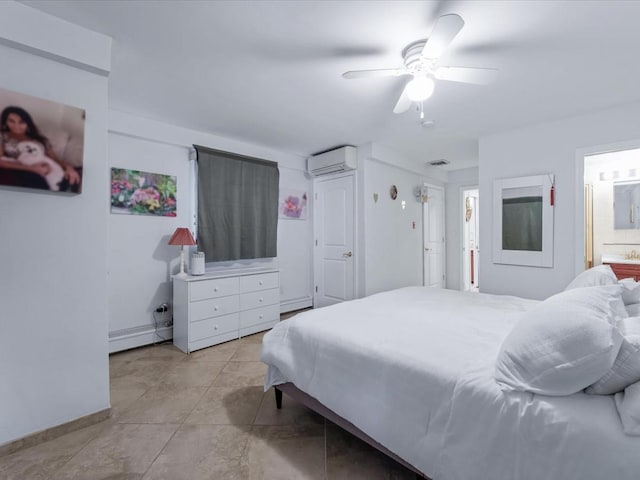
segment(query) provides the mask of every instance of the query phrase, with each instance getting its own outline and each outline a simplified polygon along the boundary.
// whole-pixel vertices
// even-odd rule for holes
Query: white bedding
[[[501,343],[521,313],[537,302],[514,297],[467,293],[420,287],[410,287],[303,313],[280,323],[263,339],[262,360],[269,365],[265,387],[291,382],[435,480],[616,479],[640,479],[640,438],[624,435],[612,396],[573,395],[566,397],[549,397],[523,393],[503,393],[493,379],[494,362]]]

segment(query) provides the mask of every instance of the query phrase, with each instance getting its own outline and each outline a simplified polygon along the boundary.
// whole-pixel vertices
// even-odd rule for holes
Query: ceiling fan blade
[[[402,68],[398,69],[387,69],[365,70],[349,71],[345,72],[342,76],[347,79],[363,78],[382,77],[395,76],[399,76],[409,74],[406,70]]]
[[[422,56],[430,60],[434,60],[440,57],[446,48],[460,31],[464,25],[463,19],[458,14],[447,14],[438,18],[435,26],[422,51]]]
[[[399,99],[394,108],[393,112],[397,114],[406,112],[411,106],[412,102],[409,98],[407,94],[407,87],[406,85]]]
[[[435,72],[436,79],[451,81],[474,84],[481,85],[487,85],[494,82],[496,80],[498,73],[498,69],[488,68],[460,67],[438,67]]]

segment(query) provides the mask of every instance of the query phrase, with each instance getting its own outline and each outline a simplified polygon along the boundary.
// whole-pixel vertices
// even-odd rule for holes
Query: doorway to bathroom
[[[615,271],[614,265],[627,265],[640,264],[640,147],[588,155],[584,155],[584,224],[585,228],[584,243],[584,269],[603,264],[611,264]]]

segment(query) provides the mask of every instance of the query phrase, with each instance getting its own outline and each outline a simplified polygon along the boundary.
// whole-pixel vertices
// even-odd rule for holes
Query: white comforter
[[[420,287],[410,287],[303,313],[280,323],[263,338],[262,360],[269,365],[265,388],[290,381],[435,480],[561,480],[640,479],[640,437],[629,437],[623,433],[613,397],[578,394],[567,397],[549,397],[520,393],[503,393],[493,381],[493,366],[500,344],[524,310],[537,302],[516,297],[469,293]]]

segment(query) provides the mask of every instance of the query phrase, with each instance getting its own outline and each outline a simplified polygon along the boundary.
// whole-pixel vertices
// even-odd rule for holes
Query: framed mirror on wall
[[[640,229],[640,219],[638,218],[640,214],[640,181],[633,181],[617,182],[613,184],[614,192],[614,230],[627,229]]]
[[[493,243],[493,263],[545,267],[553,267],[554,185],[554,174],[541,175],[494,180],[493,197],[494,220]]]

